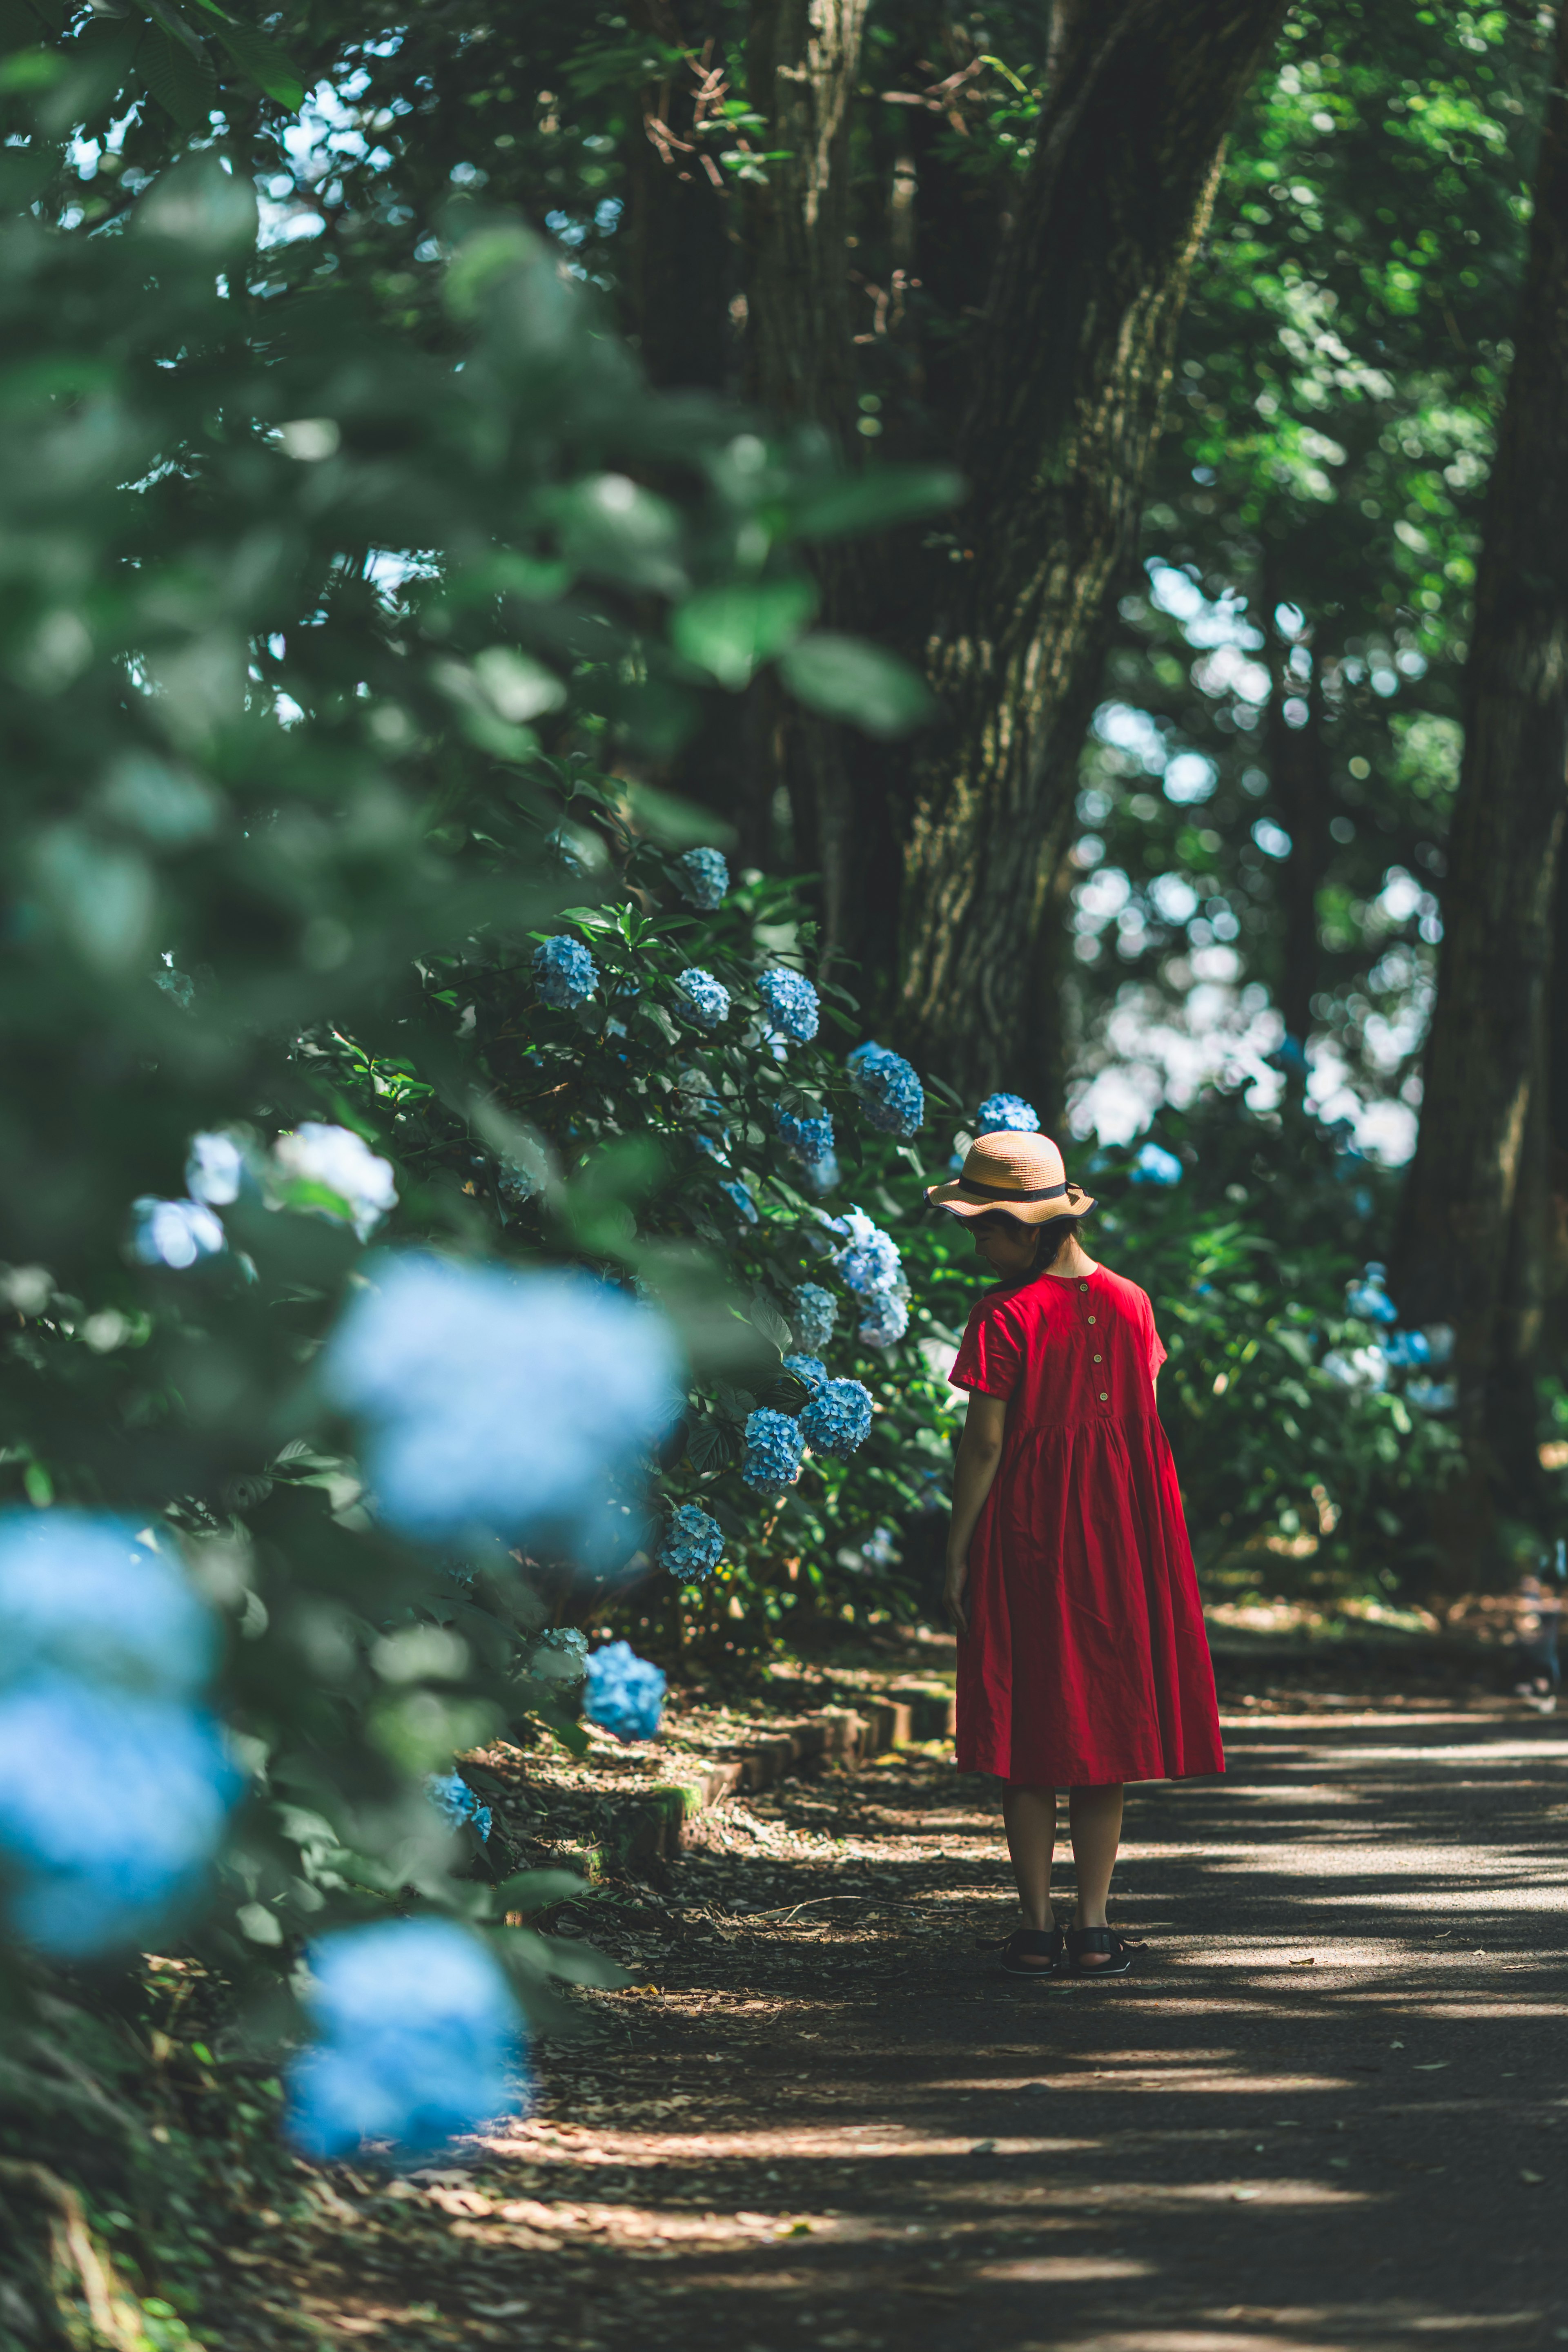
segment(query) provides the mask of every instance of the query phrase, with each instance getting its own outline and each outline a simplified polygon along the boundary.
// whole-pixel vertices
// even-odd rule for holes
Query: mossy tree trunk
[[[1550,1206],[1545,1073],[1555,904],[1568,787],[1568,436],[1563,427],[1568,382],[1568,10],[1559,19],[1512,369],[1488,499],[1475,622],[1465,678],[1466,739],[1449,850],[1445,919],[1418,1148],[1406,1191],[1396,1265],[1396,1294],[1406,1318],[1453,1324],[1468,1480],[1464,1509],[1455,1511],[1450,1580],[1469,1581],[1500,1566],[1493,1541],[1493,1507],[1522,1512],[1532,1501],[1520,1448],[1532,1457],[1535,1423],[1531,1379]]]
[[[901,1040],[926,1066],[976,1092],[996,1083],[1046,1084],[1058,1009],[1037,997],[1038,942],[1072,822],[1079,752],[1097,694],[1108,626],[1134,557],[1137,524],[1191,268],[1212,204],[1229,120],[1261,65],[1284,15],[1281,0],[1114,0],[1059,17],[1060,78],[1040,127],[1036,155],[1017,202],[975,347],[972,397],[957,457],[973,488],[959,520],[964,548],[938,583],[925,664],[946,715],[921,751],[904,861]]]

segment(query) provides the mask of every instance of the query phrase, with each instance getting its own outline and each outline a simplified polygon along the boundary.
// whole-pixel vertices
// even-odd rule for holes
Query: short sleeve
[[[1022,1355],[1017,1338],[990,1302],[983,1302],[972,1311],[954,1365],[948,1376],[949,1384],[1002,1399],[1009,1397],[1018,1380]]]
[[[1155,1322],[1152,1305],[1145,1295],[1145,1308],[1149,1372],[1152,1383],[1157,1377],[1158,1371],[1166,1359],[1166,1351],[1160,1339]]]

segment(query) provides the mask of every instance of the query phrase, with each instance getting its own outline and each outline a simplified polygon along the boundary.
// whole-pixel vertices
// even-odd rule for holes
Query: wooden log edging
[[[599,1843],[584,1856],[591,1878],[599,1878],[607,1868],[624,1867],[667,1856],[680,1851],[688,1822],[738,1791],[760,1791],[796,1771],[815,1769],[831,1761],[852,1768],[913,1741],[951,1736],[955,1710],[952,1692],[920,1686],[888,1693],[885,1696],[858,1697],[854,1706],[823,1707],[786,1728],[749,1743],[742,1754],[715,1762],[688,1780],[657,1786],[604,1805]]]

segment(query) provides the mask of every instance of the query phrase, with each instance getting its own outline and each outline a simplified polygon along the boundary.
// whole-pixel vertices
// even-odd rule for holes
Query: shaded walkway
[[[1531,2347],[1568,2341],[1568,2059],[1567,1726],[1500,1709],[1231,1718],[1228,1780],[1137,1792],[1112,1916],[1151,1943],[1138,1976],[1107,1988],[1015,1986],[973,1944],[1010,1924],[989,1788],[928,1757],[794,1789],[716,1819],[716,1849],[671,1864],[659,1893],[614,1892],[591,1927],[661,1990],[598,1998],[599,2040],[548,2053],[540,2109],[461,2169],[363,2198],[350,2178],[327,2271],[312,2264],[311,2299],[334,2334],[636,2352],[645,2347],[917,2347],[947,2352],[1249,2352],[1427,2346]]]

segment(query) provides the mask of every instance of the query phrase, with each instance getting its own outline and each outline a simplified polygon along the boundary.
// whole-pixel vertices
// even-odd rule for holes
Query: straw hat
[[[1061,1153],[1053,1140],[1039,1133],[998,1129],[972,1143],[958,1178],[926,1190],[926,1201],[969,1220],[997,1209],[1032,1225],[1085,1213],[1095,1206],[1093,1199],[1066,1179]]]

